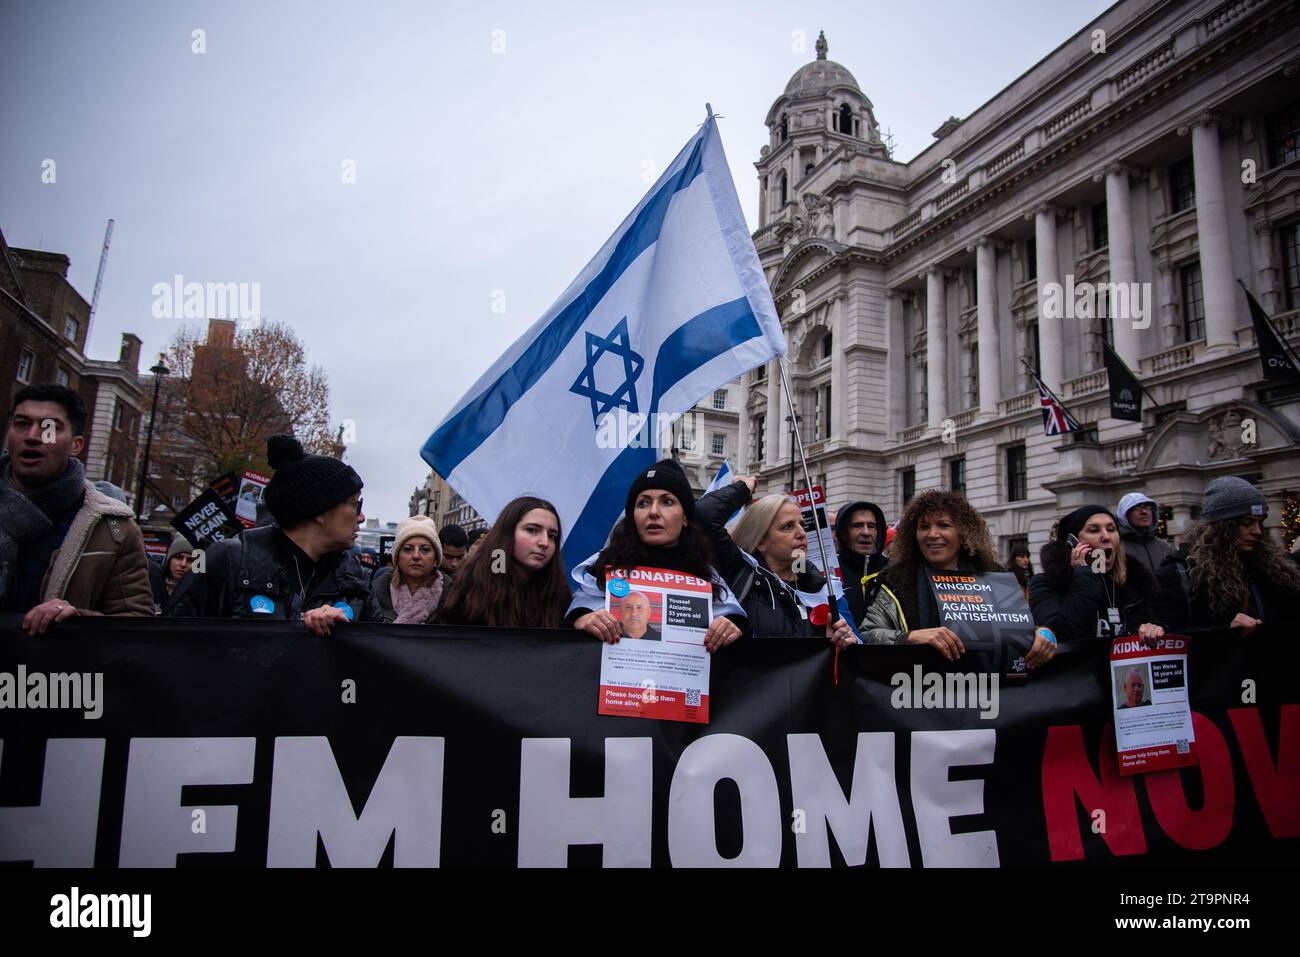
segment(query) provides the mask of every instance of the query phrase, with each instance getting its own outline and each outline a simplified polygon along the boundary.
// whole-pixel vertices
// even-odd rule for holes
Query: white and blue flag
[[[727,487],[735,481],[735,477],[727,461],[724,461],[721,466],[718,472],[705,490],[705,495],[718,489]]]
[[[622,509],[633,478],[657,459],[656,441],[610,442],[609,416],[629,418],[683,414],[715,389],[785,351],[784,334],[734,188],[712,112],[644,198],[554,304],[471,388],[423,445],[421,457],[490,522],[511,498],[532,493],[555,504],[564,532],[563,554],[570,569],[601,548]]]

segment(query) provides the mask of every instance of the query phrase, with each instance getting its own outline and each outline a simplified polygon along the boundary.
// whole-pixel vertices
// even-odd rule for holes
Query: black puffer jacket
[[[867,608],[871,605],[879,588],[878,574],[889,564],[884,551],[887,530],[883,510],[874,503],[864,500],[849,503],[838,511],[835,526],[835,535],[846,600],[855,621],[860,624],[864,619]],[[866,556],[860,555],[850,547],[848,524],[853,514],[865,508],[875,515],[877,527],[877,538],[874,552]]]
[[[345,552],[326,554],[314,563],[275,525],[246,530],[237,538],[219,542],[206,551],[204,573],[189,572],[176,588],[166,614],[173,617],[255,618],[301,620],[305,611],[343,602],[350,611],[352,621],[380,622],[381,614],[369,588],[368,573],[354,556]]]
[[[744,482],[736,482],[702,497],[696,504],[695,520],[709,534],[715,566],[749,617],[744,637],[825,637],[825,630],[812,625],[807,618],[807,611],[788,585],[758,561],[758,568],[748,562],[725,528],[725,523],[737,510],[750,504],[752,497]],[[825,578],[809,561],[805,571],[799,575],[796,584],[799,591],[816,592],[825,587]]]
[[[1122,634],[1135,634],[1142,623],[1157,623],[1152,603],[1158,591],[1155,579],[1139,561],[1126,562],[1126,580],[1124,586],[1117,586],[1108,574],[1095,574],[1088,565],[1073,566],[1070,559],[1071,549],[1067,541],[1053,541],[1044,545],[1040,553],[1041,571],[1030,580],[1030,605],[1035,624],[1052,630],[1060,643],[1111,636],[1108,609],[1114,604],[1119,610],[1123,625]]]

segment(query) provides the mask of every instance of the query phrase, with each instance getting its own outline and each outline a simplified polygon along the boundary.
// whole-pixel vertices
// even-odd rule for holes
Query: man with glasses
[[[217,543],[207,552],[204,572],[191,571],[177,587],[168,615],[179,617],[262,618],[302,621],[311,632],[324,638],[338,622],[382,620],[380,610],[370,592],[368,572],[350,552],[363,521],[362,480],[350,466],[333,457],[305,454],[299,441],[287,435],[273,435],[268,441],[268,459],[274,472],[263,497],[276,524],[244,531],[238,538]]]
[[[1115,511],[1126,560],[1140,562],[1153,576],[1167,557],[1177,551],[1172,544],[1157,535],[1159,509],[1156,502],[1141,492],[1132,492],[1122,497]]]

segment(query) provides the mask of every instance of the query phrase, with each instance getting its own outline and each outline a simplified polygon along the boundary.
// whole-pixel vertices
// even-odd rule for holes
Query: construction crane
[[[109,219],[102,249],[87,323],[86,342],[89,343],[90,325],[93,321],[99,298],[104,275],[107,257],[111,241],[114,224],[114,219]]]

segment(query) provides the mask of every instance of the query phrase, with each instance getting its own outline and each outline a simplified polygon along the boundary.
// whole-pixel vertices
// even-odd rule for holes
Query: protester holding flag
[[[565,612],[571,597],[559,551],[562,534],[558,513],[549,501],[525,495],[507,503],[479,546],[463,561],[447,593],[436,620],[440,624],[514,628],[559,628],[565,625]]]
[[[833,521],[839,552],[839,558],[846,599],[856,622],[862,621],[867,609],[874,600],[878,585],[878,575],[888,563],[885,553],[887,527],[882,509],[870,501],[857,501],[844,506]]]
[[[811,622],[811,612],[818,604],[825,604],[825,597],[816,595],[826,589],[827,579],[809,559],[808,542],[797,500],[787,495],[773,493],[751,504],[757,480],[743,475],[728,486],[706,494],[696,505],[697,522],[709,536],[716,567],[739,600],[749,621],[746,634],[761,637],[826,637],[843,646],[859,643],[846,621],[841,616],[818,627]],[[737,509],[749,506],[730,534],[724,524]]]
[[[1054,527],[1054,536],[1040,551],[1042,571],[1030,581],[1030,606],[1036,625],[1050,629],[1061,642],[1135,634],[1151,642],[1165,633],[1156,623],[1151,603],[1159,592],[1155,579],[1142,563],[1127,560],[1116,517],[1102,505],[1085,505],[1062,517]]]
[[[964,644],[952,630],[942,625],[940,613],[926,569],[978,574],[1007,571],[996,560],[985,520],[964,497],[951,491],[932,489],[914,496],[897,525],[897,533],[889,548],[890,563],[880,575],[881,589],[868,610],[860,632],[866,644],[930,644],[948,660],[955,660],[965,652]],[[1046,663],[1055,653],[1055,645],[1039,633],[1025,659],[1030,669]]]
[[[605,610],[605,577],[608,569],[642,567],[667,569],[692,575],[713,585],[712,617],[705,635],[705,645],[711,653],[739,638],[748,620],[744,611],[712,563],[712,552],[707,532],[696,522],[696,507],[690,486],[681,466],[671,459],[661,460],[637,476],[628,490],[623,517],[616,523],[604,548],[575,568],[572,576],[578,587],[569,606],[566,621],[600,639],[615,644],[621,636],[620,622]]]
[[[267,459],[275,472],[263,495],[276,524],[244,531],[238,538],[219,541],[206,552],[204,573],[190,572],[177,588],[167,615],[182,617],[252,618],[300,620],[317,636],[328,636],[336,623],[354,620],[380,621],[380,612],[370,592],[368,573],[349,551],[365,518],[361,501],[362,480],[350,466],[332,457],[306,454],[297,438],[277,433],[267,440]]]
[[[394,564],[376,571],[371,580],[371,589],[383,621],[401,624],[428,624],[433,622],[444,590],[443,578],[439,571],[442,549],[433,519],[426,515],[415,515],[399,523],[393,543]]]
[[[1126,555],[1130,563],[1140,562],[1153,577],[1164,560],[1176,551],[1172,544],[1159,537],[1156,533],[1159,510],[1156,502],[1141,492],[1133,492],[1125,495],[1119,501],[1115,515]]]
[[[1300,570],[1262,528],[1268,513],[1266,497],[1252,483],[1235,476],[1223,476],[1210,483],[1205,492],[1200,521],[1186,534],[1184,550],[1167,557],[1156,573],[1160,588],[1154,607],[1155,618],[1171,632],[1196,628],[1240,628],[1245,635],[1252,634],[1261,623],[1282,624],[1300,607]]]

